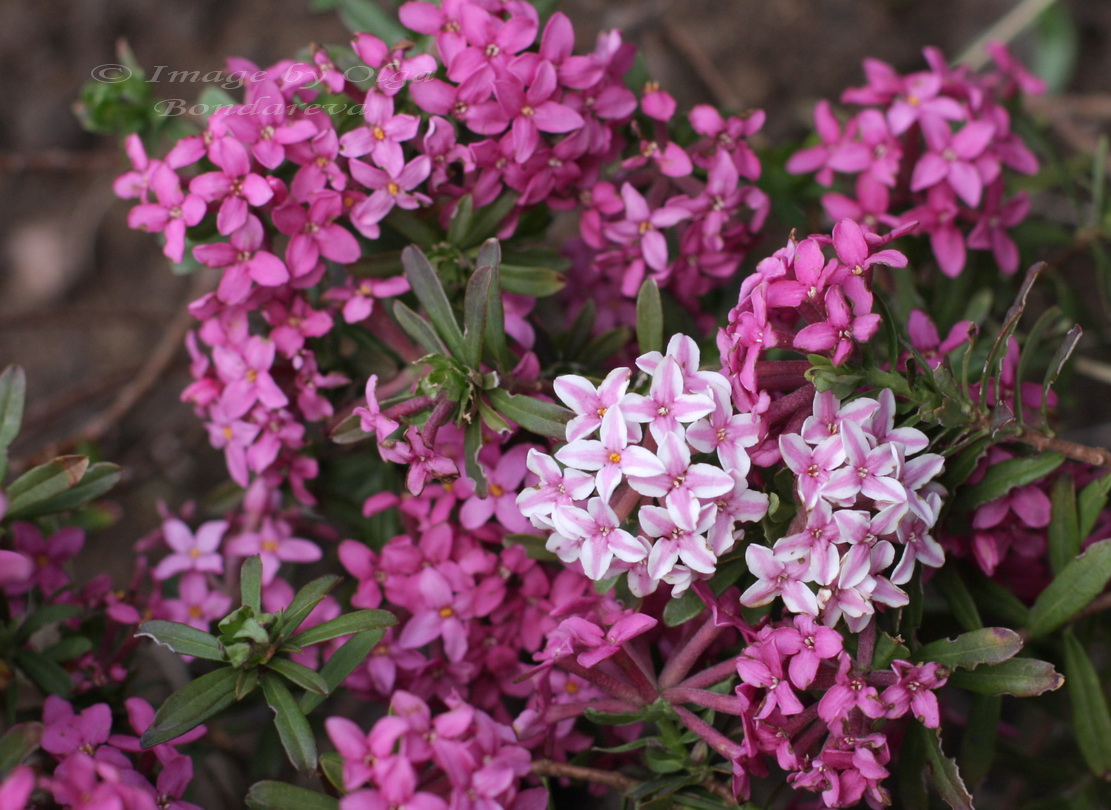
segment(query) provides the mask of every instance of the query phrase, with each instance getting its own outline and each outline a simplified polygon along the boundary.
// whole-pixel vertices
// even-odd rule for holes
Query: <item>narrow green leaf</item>
[[[20,649],[15,652],[14,660],[17,667],[41,690],[47,695],[52,694],[67,698],[73,691],[73,681],[71,675],[58,663],[50,660],[39,653],[26,649]]]
[[[256,666],[249,669],[239,669],[235,687],[235,697],[236,701],[241,701],[258,687],[260,679],[259,669]]]
[[[373,648],[381,639],[385,632],[384,628],[362,632],[351,637],[325,662],[319,673],[328,685],[329,693],[335,690],[357,667],[363,663]],[[323,697],[307,692],[300,700],[300,706],[303,712],[309,713],[323,702]]]
[[[1073,353],[1083,334],[1083,329],[1078,325],[1073,325],[1052,356],[1044,376],[1042,390],[1042,403],[1041,407],[1044,422],[1051,388],[1055,385],[1065,365]]]
[[[398,619],[391,613],[385,610],[365,609],[344,614],[336,618],[307,629],[289,638],[288,643],[302,648],[344,636],[396,625]]]
[[[966,481],[976,469],[982,457],[994,443],[991,435],[985,435],[975,440],[964,449],[952,457],[946,460],[944,472],[942,476],[942,483],[951,492]]]
[[[26,384],[25,372],[20,366],[10,365],[0,375],[0,452],[5,451],[16,437],[21,428],[25,404]]]
[[[413,245],[403,249],[402,260],[405,270],[405,275],[413,291],[423,307],[436,331],[444,341],[453,356],[461,360],[466,357],[464,339],[438,274],[421,250]]]
[[[511,191],[506,191],[489,205],[479,208],[475,214],[469,232],[462,242],[455,242],[459,247],[466,249],[479,245],[489,238],[495,236],[503,221],[509,214],[517,202],[518,194]]]
[[[315,791],[285,783],[267,780],[258,782],[252,785],[245,799],[246,806],[252,810],[338,810],[339,804],[337,799]]]
[[[1064,635],[1065,671],[1069,686],[1068,693],[1071,705],[1076,740],[1086,763],[1093,774],[1102,779],[1111,778],[1111,715],[1100,677],[1083,645],[1069,628]]]
[[[1029,620],[1030,609],[1011,592],[986,576],[977,569],[965,567],[964,571],[966,580],[969,582],[970,590],[980,611],[1001,620],[1004,625],[1015,627],[1025,627]]]
[[[516,533],[505,536],[502,542],[506,547],[521,546],[525,549],[527,556],[531,559],[549,562],[557,562],[559,559],[557,555],[546,548],[546,538],[531,534]]]
[[[472,194],[467,194],[459,199],[452,214],[447,236],[447,241],[453,245],[461,245],[464,241],[464,237],[471,230],[474,214],[474,200]]]
[[[1028,269],[1013,305],[1008,309],[1003,323],[985,361],[980,380],[981,391],[987,391],[989,378],[994,381],[995,399],[999,399],[998,395],[1001,377],[1001,365],[1007,349],[1009,340],[1024,312],[1027,298],[1032,287],[1040,274],[1047,266],[1045,262],[1039,262]]]
[[[968,721],[961,737],[961,749],[958,760],[962,774],[970,785],[975,786],[989,773],[995,755],[1002,703],[1002,697],[997,695],[973,695]]]
[[[945,756],[941,743],[939,730],[926,728],[919,723],[914,723],[914,733],[922,737],[925,749],[927,768],[940,797],[954,810],[973,810],[972,797],[965,786],[954,760]]]
[[[691,590],[687,590],[681,597],[669,600],[664,608],[663,615],[664,623],[670,627],[676,627],[686,623],[700,614],[705,608],[705,603]]]
[[[188,655],[203,659],[222,662],[226,660],[223,648],[215,636],[183,623],[159,620],[144,622],[135,634],[136,638],[147,637],[181,655]]]
[[[894,761],[899,810],[929,810],[931,804],[926,785],[927,763],[926,749],[929,735],[919,732],[920,724],[915,724],[905,735],[899,757]]]
[[[1009,694],[1018,697],[1033,697],[1048,691],[1054,691],[1063,685],[1065,680],[1048,662],[1027,658],[1013,658],[998,665],[992,666],[983,666],[971,671],[955,671],[950,675],[949,684],[980,694],[998,695]]]
[[[496,369],[500,372],[507,373],[515,364],[507,346],[505,326],[504,305],[502,295],[500,261],[500,246],[496,240],[488,240],[480,250],[479,257],[480,266],[488,266],[491,270],[490,292],[488,298],[488,308],[486,322],[485,344]]]
[[[956,567],[950,564],[942,567],[931,581],[947,602],[953,615],[966,631],[971,631],[983,627],[983,621],[972,595]]]
[[[1111,473],[1093,481],[1083,488],[1079,494],[1077,501],[1078,523],[1078,532],[1082,542],[1091,535],[1100,514],[1107,504],[1109,491],[1111,493]]]
[[[953,507],[955,511],[969,511],[980,505],[1003,497],[1013,489],[1021,487],[1044,478],[1055,470],[1065,461],[1063,454],[1052,452],[1039,454],[1033,456],[1008,459],[991,466],[980,481],[959,491],[956,501]]]
[[[399,23],[394,15],[386,13],[375,0],[339,0],[338,12],[341,20],[351,33],[368,32],[391,44],[409,36],[407,30]]]
[[[872,670],[879,670],[888,669],[894,660],[910,660],[910,651],[902,641],[900,636],[899,640],[884,632],[880,632],[877,637],[875,648],[873,653]]]
[[[58,663],[69,661],[90,651],[93,646],[92,641],[87,636],[70,636],[62,639],[41,653],[46,659]]]
[[[5,517],[9,519],[21,519],[34,508],[75,486],[80,482],[89,466],[89,461],[85,456],[72,455],[60,457],[30,470],[15,480],[7,489],[7,509]]]
[[[654,279],[649,278],[642,283],[636,299],[636,332],[638,349],[641,354],[654,351],[662,352],[664,348],[663,319],[663,313],[659,287]]]
[[[350,414],[335,426],[331,431],[330,435],[333,442],[343,445],[356,443],[371,438],[374,434],[363,431],[361,427],[361,417],[355,414]]]
[[[428,353],[447,356],[449,352],[447,347],[436,333],[431,324],[401,301],[393,301],[393,314],[400,327]]]
[[[611,357],[628,345],[632,338],[632,331],[626,326],[618,326],[599,335],[589,342],[581,354],[583,358],[593,363],[601,362]]]
[[[541,436],[562,440],[566,438],[566,424],[574,415],[572,411],[559,405],[522,395],[513,395],[502,389],[496,389],[487,393],[490,403],[497,411],[523,428]]]
[[[587,300],[581,307],[570,327],[561,338],[563,356],[567,358],[577,357],[588,342],[593,331],[596,317],[596,303],[592,300]]]
[[[239,671],[231,667],[224,667],[201,676],[170,695],[158,710],[151,725],[140,738],[141,748],[148,749],[181,736],[202,723],[210,717],[235,703],[235,686]]]
[[[341,755],[337,752],[326,752],[319,756],[319,766],[324,776],[335,791],[342,795],[346,793],[343,776],[343,769],[344,761]]]
[[[325,575],[309,582],[299,590],[283,613],[279,631],[280,637],[285,638],[294,632],[313,610],[343,578],[335,575]]]
[[[306,691],[325,697],[329,694],[328,685],[317,672],[305,666],[286,658],[280,656],[276,656],[266,663],[267,668],[280,675]]]
[[[106,462],[99,462],[89,466],[79,483],[67,490],[55,496],[23,510],[19,516],[23,519],[31,519],[77,509],[104,494],[114,487],[121,477],[121,468],[117,465]]]
[[[290,761],[299,772],[310,773],[316,769],[317,751],[315,740],[311,727],[304,713],[281,678],[271,672],[266,672],[261,675],[261,683],[265,699],[275,716],[275,725],[283,746]]]
[[[71,619],[83,614],[84,610],[77,605],[57,604],[51,604],[36,609],[23,620],[15,637],[17,643],[22,644],[40,629],[50,624]]]
[[[566,285],[566,275],[552,269],[522,266],[506,263],[500,265],[501,287],[502,291],[538,298],[551,296],[561,291]]]
[[[941,639],[922,646],[915,654],[915,660],[936,662],[950,669],[973,669],[982,664],[995,665],[1012,658],[1024,647],[1020,635],[1010,629],[999,627],[988,627],[967,632],[954,639]]]
[[[1054,482],[1051,493],[1051,520],[1047,528],[1048,538],[1048,555],[1053,573],[1058,574],[1079,554],[1082,539],[1080,535],[1076,493],[1072,475],[1062,474]]]
[[[28,722],[15,725],[8,729],[0,739],[0,774],[5,774],[21,762],[38,748],[42,737],[44,728],[42,724],[37,722]]]
[[[240,573],[240,590],[242,604],[252,608],[256,614],[261,613],[261,589],[262,567],[260,555],[254,555],[244,560]]]
[[[1104,590],[1111,575],[1111,538],[1092,544],[1080,555],[1069,562],[1037,598],[1030,612],[1029,633],[1032,638],[1040,637],[1052,631],[1070,619]]]
[[[492,266],[482,266],[475,270],[468,282],[464,299],[464,330],[463,335],[464,347],[463,362],[474,371],[480,371],[489,309],[489,301],[492,291],[491,285],[492,273]]]
[[[482,419],[473,419],[466,427],[464,433],[464,464],[466,475],[475,483],[475,495],[481,499],[486,499],[488,492],[487,483],[483,469],[478,459],[478,455],[483,446],[482,435]]]

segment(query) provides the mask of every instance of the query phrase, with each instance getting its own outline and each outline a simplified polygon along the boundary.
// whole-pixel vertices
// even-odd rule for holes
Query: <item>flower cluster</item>
[[[882,320],[873,310],[872,276],[877,265],[903,267],[908,262],[902,252],[882,247],[906,229],[880,238],[862,229],[856,222],[846,219],[834,226],[832,237],[815,235],[799,241],[794,239],[758,264],[754,273],[743,281],[737,305],[729,312],[728,325],[719,332],[717,341],[723,364],[733,382],[735,398],[748,398],[766,386],[758,379],[757,364],[764,352],[777,347],[812,353],[828,353],[835,365],[841,365],[857,347],[874,337]],[[836,256],[828,259],[822,249],[832,244]]]
[[[328,735],[343,760],[343,788],[350,792],[339,801],[340,810],[376,810],[388,807],[405,807],[417,810],[446,810],[450,808],[482,808],[486,810],[544,810],[549,800],[544,788],[519,789],[520,779],[530,772],[531,755],[517,743],[514,731],[452,694],[445,698],[446,710],[434,715],[427,703],[415,695],[397,689],[390,700],[391,715],[377,721],[368,734],[344,717],[329,717],[325,724]]]
[[[692,579],[712,576],[719,557],[731,552],[744,533],[736,524],[761,520],[768,508],[768,495],[749,489],[747,477],[751,464],[746,448],[756,443],[761,433],[757,415],[735,411],[728,381],[718,372],[700,370],[699,348],[693,339],[679,334],[670,340],[666,353],[652,352],[639,356],[637,366],[651,381],[644,395],[628,391],[632,369],[615,368],[597,388],[583,376],[565,375],[556,379],[555,392],[577,415],[567,424],[567,443],[552,456],[537,452],[530,453],[529,466],[541,480],[518,497],[518,506],[537,528],[550,532],[547,547],[567,563],[579,562],[588,577],[600,581],[627,571],[630,588],[639,596],[654,592],[661,581],[671,584],[676,595],[686,589]],[[636,537],[621,527],[642,498],[650,499],[636,511],[640,532]],[[697,454],[706,454],[707,461],[694,461]]]
[[[746,560],[757,581],[740,596],[743,605],[762,606],[779,596],[790,612],[820,617],[827,626],[834,626],[843,615],[849,628],[857,633],[870,621],[877,602],[896,608],[907,604],[908,596],[896,586],[909,582],[916,562],[936,569],[945,561],[942,548],[930,533],[938,517],[943,490],[932,480],[943,470],[942,456],[923,452],[928,444],[925,434],[914,428],[894,428],[895,402],[892,391],[884,389],[876,399],[861,397],[842,404],[829,390],[816,396],[813,414],[803,423],[801,433],[782,434],[778,439],[784,463],[794,475],[799,510],[789,534],[777,540],[772,548],[752,543],[746,550]],[[885,577],[899,545],[903,550],[897,566]]]
[[[741,680],[735,693],[755,711],[741,715],[745,725],[745,751],[739,762],[747,772],[766,773],[766,756],[788,773],[787,781],[795,788],[820,793],[826,808],[852,807],[865,800],[872,809],[891,805],[890,794],[879,784],[890,774],[886,766],[892,759],[885,722],[911,714],[930,729],[940,725],[939,705],[934,692],[947,682],[948,670],[936,663],[917,665],[901,660],[892,661],[890,670],[860,666],[843,650],[842,639],[834,630],[819,626],[808,616],[796,616],[792,622],[765,626],[737,659],[736,668]],[[823,691],[818,701],[804,706],[807,691]]]
[[[796,152],[786,166],[793,173],[815,173],[819,182],[829,187],[837,174],[856,175],[854,195],[829,192],[821,199],[827,214],[834,220],[851,218],[870,231],[914,224],[928,236],[939,267],[949,277],[958,276],[966,264],[966,249],[990,250],[1002,273],[1013,274],[1019,266],[1019,253],[1008,232],[1026,218],[1030,205],[1025,191],[1007,198],[1005,168],[1028,175],[1038,172],[1038,160],[1013,129],[1006,103],[1020,93],[1039,94],[1045,85],[1024,71],[1001,44],[991,46],[999,71],[980,76],[963,67],[951,68],[937,49],[924,50],[929,69],[903,76],[881,60],[865,59],[866,86],[845,90],[841,101],[864,108],[841,125],[827,100],[819,103],[814,114],[820,144]]]

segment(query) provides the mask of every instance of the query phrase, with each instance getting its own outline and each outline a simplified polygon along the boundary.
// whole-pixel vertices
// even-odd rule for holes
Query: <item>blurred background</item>
[[[16,466],[78,448],[124,465],[126,478],[114,494],[123,520],[112,533],[116,549],[156,526],[159,498],[176,507],[223,478],[223,457],[210,449],[202,426],[177,396],[189,380],[182,338],[191,323],[183,308],[197,294],[192,279],[173,275],[154,238],[126,228],[127,203],[114,199],[110,183],[126,166],[117,142],[83,132],[72,108],[95,67],[119,62],[116,43],[125,39],[148,74],[220,70],[230,54],[264,65],[292,56],[311,42],[340,43],[351,37],[333,10],[314,10],[309,0],[13,0],[0,1],[0,77],[8,107],[0,122],[0,362],[20,362],[29,372],[26,430],[13,450]],[[1061,143],[1090,151],[1111,120],[1111,4],[1103,0],[820,0],[569,0],[558,5],[575,21],[580,50],[591,48],[597,31],[620,26],[642,49],[651,72],[686,108],[703,101],[739,110],[763,107],[768,115],[763,142],[802,137],[809,130],[813,103],[864,81],[859,62],[867,55],[889,61],[901,72],[922,69],[922,46],[936,45],[954,59],[989,31],[1011,38],[1015,52],[1051,83],[1055,96],[1039,106],[1038,114]],[[159,82],[152,87],[155,97],[195,102],[205,85],[198,82]],[[112,570],[108,548],[96,570]],[[782,241],[772,230],[767,251]]]

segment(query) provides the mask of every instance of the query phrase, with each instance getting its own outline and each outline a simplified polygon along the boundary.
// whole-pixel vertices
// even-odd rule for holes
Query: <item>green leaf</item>
[[[1111,577],[1111,538],[1092,544],[1080,555],[1069,562],[1037,598],[1030,612],[1029,633],[1032,638],[1040,637],[1052,631],[1070,619],[1103,591]]]
[[[1053,572],[1058,575],[1079,552],[1082,540],[1079,529],[1077,499],[1073,479],[1069,474],[1063,474],[1054,481],[1051,494],[1051,520],[1047,528],[1048,538],[1048,555]]]
[[[147,637],[179,654],[215,661],[222,662],[226,660],[223,648],[215,636],[183,623],[159,620],[144,622],[135,634],[136,638]]]
[[[1014,303],[1007,311],[1004,321],[988,354],[981,373],[980,386],[982,392],[988,392],[989,379],[993,380],[997,400],[1000,399],[998,390],[1001,383],[1001,366],[1004,359],[1010,337],[1014,332],[1024,312],[1028,295],[1039,275],[1047,266],[1045,262],[1039,262],[1028,269],[1019,290]]]
[[[466,288],[464,300],[464,353],[461,358],[468,367],[475,371],[480,371],[489,309],[489,300],[491,293],[492,267],[488,265],[477,268],[469,280]]]
[[[523,428],[538,435],[561,440],[566,439],[566,424],[574,415],[572,411],[559,405],[522,395],[513,395],[502,389],[496,389],[487,393],[490,403],[497,411]]]
[[[446,241],[453,245],[462,245],[464,237],[470,230],[473,222],[474,210],[474,199],[472,194],[467,194],[459,199],[452,214]]]
[[[16,643],[23,644],[36,632],[47,625],[63,621],[82,615],[85,611],[77,605],[57,604],[51,604],[36,609],[23,620],[15,637]]]
[[[983,621],[972,595],[958,570],[951,564],[942,567],[931,581],[947,602],[953,615],[966,631],[971,631],[983,627]]]
[[[514,364],[514,358],[510,355],[506,339],[504,308],[502,296],[500,260],[500,244],[492,239],[485,242],[480,250],[478,259],[480,267],[490,266],[491,276],[486,325],[485,344],[496,369],[503,373],[509,372]]]
[[[6,473],[7,449],[18,434],[21,428],[25,404],[26,386],[25,373],[21,367],[13,365],[7,367],[0,375],[0,480]]]
[[[287,679],[297,686],[307,691],[324,697],[328,696],[329,692],[327,683],[316,671],[289,659],[280,656],[276,656],[266,663],[267,668]]]
[[[995,695],[973,695],[967,724],[961,736],[961,749],[958,759],[961,771],[968,783],[975,786],[989,773],[995,755],[1002,702],[1002,697]]]
[[[371,438],[374,434],[363,431],[361,427],[361,416],[354,414],[350,414],[333,427],[330,434],[332,441],[339,445],[353,444]]]
[[[262,567],[260,554],[249,557],[243,562],[240,573],[240,591],[242,604],[249,607],[257,614],[261,613],[261,589]]]
[[[1075,20],[1067,7],[1057,4],[1051,4],[1038,16],[1036,29],[1039,41],[1033,51],[1033,69],[1035,74],[1045,79],[1050,93],[1055,95],[1064,91],[1074,75],[1080,46],[1080,34]]]
[[[527,556],[531,559],[549,562],[555,562],[559,560],[558,556],[546,548],[546,538],[531,534],[515,533],[504,536],[502,543],[507,547],[521,546],[525,549]]]
[[[980,694],[996,695],[1008,694],[1018,697],[1033,697],[1048,691],[1053,691],[1064,685],[1064,677],[1057,673],[1050,663],[1029,658],[1013,658],[995,666],[982,666],[969,672],[955,671],[950,675],[949,684]]]
[[[311,727],[304,713],[281,678],[271,672],[266,672],[261,675],[261,682],[264,696],[275,716],[275,723],[280,739],[290,761],[296,769],[304,773],[311,773],[316,769],[317,751],[315,740]]]
[[[663,321],[663,313],[659,287],[654,279],[649,278],[642,283],[636,299],[636,332],[638,347],[638,351],[642,354],[654,351],[662,352],[664,348]]]
[[[242,669],[238,670],[238,675],[235,686],[235,697],[236,701],[241,701],[258,687],[260,679],[259,669],[256,666],[248,669]]]
[[[929,729],[917,722],[914,725],[914,733],[922,738],[925,748],[927,769],[940,796],[953,810],[973,810],[972,797],[965,786],[954,760],[945,756],[941,743],[939,730]]]
[[[611,357],[628,345],[633,336],[632,331],[626,326],[618,326],[599,335],[590,341],[583,351],[583,356],[593,363],[601,362]]]
[[[910,652],[901,639],[897,639],[885,632],[880,632],[877,638],[872,661],[872,670],[888,669],[893,661],[897,659],[904,660],[909,660]]]
[[[504,263],[500,266],[501,286],[502,291],[538,298],[548,297],[561,291],[566,285],[566,279],[565,275],[557,271],[546,268],[528,267]]]
[[[92,641],[87,636],[70,636],[60,640],[42,652],[43,656],[51,661],[59,663],[69,661],[90,651],[93,646]]]
[[[400,301],[393,301],[393,314],[400,327],[426,351],[432,354],[448,356],[449,352],[446,346],[429,323],[416,312]]]
[[[509,214],[517,202],[518,196],[515,192],[506,191],[489,205],[479,208],[474,217],[469,232],[464,240],[455,244],[464,249],[471,248],[480,244],[489,238],[494,236],[500,228],[502,222]]]
[[[148,749],[177,738],[201,724],[210,717],[236,703],[235,690],[239,671],[231,667],[224,667],[199,677],[171,694],[158,710],[151,725],[143,734],[140,740],[141,748]]]
[[[380,640],[385,632],[384,628],[361,632],[351,637],[329,658],[321,668],[319,673],[328,685],[329,694],[333,691],[359,666],[364,663],[371,650]],[[307,692],[300,700],[300,706],[303,712],[309,713],[323,702],[323,697]]]
[[[1107,504],[1108,500],[1108,494],[1111,490],[1111,473],[1093,481],[1083,488],[1079,494],[1077,501],[1078,523],[1078,532],[1082,541],[1086,539],[1091,535],[1100,514]]]
[[[1083,645],[1069,628],[1064,635],[1064,649],[1065,671],[1069,686],[1067,691],[1071,705],[1076,740],[1086,763],[1093,774],[1102,779],[1111,778],[1111,715],[1100,677]]]
[[[397,21],[396,16],[385,12],[375,0],[339,0],[338,14],[344,25],[353,33],[365,32],[373,34],[383,40],[389,45],[409,36],[408,31]]]
[[[960,490],[953,508],[958,511],[969,511],[980,505],[1003,497],[1013,489],[1035,482],[1047,476],[1055,470],[1065,461],[1063,454],[1052,452],[1032,456],[1008,459],[989,467],[980,481]]]
[[[1083,334],[1083,329],[1078,325],[1074,325],[1058,347],[1051,358],[1043,379],[1042,396],[1042,406],[1043,414],[1048,404],[1048,399],[1051,388],[1055,385],[1060,374],[1068,360],[1071,356]]]
[[[50,660],[41,654],[27,649],[20,649],[15,652],[14,659],[16,666],[41,690],[47,695],[56,695],[67,698],[73,691],[73,681],[71,675],[58,663]]]
[[[365,631],[389,627],[397,624],[397,618],[389,611],[374,609],[364,609],[345,614],[310,628],[290,638],[287,643],[303,648],[347,635],[351,635]]]
[[[77,509],[106,493],[120,480],[121,468],[117,465],[106,462],[99,462],[89,466],[79,483],[66,491],[26,509],[20,515],[22,519],[31,519]]]
[[[452,355],[460,360],[467,356],[463,336],[438,274],[421,250],[415,246],[409,246],[402,251],[402,259],[406,277],[436,331],[443,339]]]
[[[44,728],[40,722],[28,722],[12,726],[0,739],[0,775],[4,775],[21,762],[38,748],[42,737]]]
[[[311,612],[343,578],[335,575],[325,575],[309,582],[299,590],[287,608],[283,611],[281,622],[279,626],[279,637],[285,638],[295,631]]]
[[[10,520],[20,519],[37,507],[78,484],[88,468],[89,462],[85,456],[72,455],[59,457],[45,464],[33,468],[15,480],[7,489],[8,504],[5,517]]]
[[[1029,608],[1012,593],[976,569],[965,568],[965,575],[969,582],[971,592],[980,610],[1001,620],[1006,625],[1017,627],[1025,627],[1029,620]]]
[[[464,433],[464,466],[467,477],[471,479],[475,486],[475,495],[481,499],[485,499],[489,493],[483,468],[478,459],[478,455],[483,446],[482,435],[482,419],[473,419],[466,427]]]
[[[337,799],[315,791],[285,783],[267,780],[258,782],[252,785],[245,799],[246,806],[252,810],[338,810],[339,805]]]
[[[664,623],[670,627],[676,627],[686,623],[700,614],[705,608],[705,604],[697,594],[688,589],[681,597],[670,599],[664,607],[663,616]]]
[[[319,755],[319,763],[320,769],[334,790],[342,795],[346,793],[344,786],[343,771],[344,760],[338,752],[327,752]]]
[[[1014,657],[1024,646],[1019,634],[1010,629],[999,627],[988,627],[967,632],[954,639],[941,639],[922,646],[915,654],[915,660],[936,662],[950,669],[973,669],[982,664],[992,665],[1001,663]]]

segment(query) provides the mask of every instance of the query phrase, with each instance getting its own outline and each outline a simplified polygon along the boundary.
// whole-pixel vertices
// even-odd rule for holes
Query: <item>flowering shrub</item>
[[[826,226],[761,245],[778,212],[761,173],[769,158],[751,141],[765,118],[680,105],[655,82],[632,81],[637,54],[617,31],[603,33],[592,52],[575,54],[572,22],[521,0],[445,0],[401,5],[405,39],[359,31],[349,47],[317,47],[268,68],[232,59],[243,93],[210,111],[196,132],[160,144],[156,119],[139,104],[124,142],[132,168],[115,182],[132,227],[157,234],[176,269],[210,279],[187,341],[193,381],[182,393],[223,455],[235,493],[214,506],[165,506],[158,529],[138,541],[132,583],[71,579],[70,564],[119,468],[68,455],[22,472],[4,488],[0,567],[0,687],[7,701],[0,751],[0,807],[195,808],[207,754],[246,742],[257,755],[246,805],[257,808],[521,810],[580,805],[571,784],[616,790],[637,807],[929,807],[929,789],[952,808],[1000,805],[998,775],[1035,757],[1018,738],[1043,706],[1041,737],[1073,761],[1039,782],[1041,793],[1106,802],[1111,716],[1099,679],[1111,565],[1109,453],[1053,438],[1054,384],[1081,334],[1075,327],[1047,363],[1038,342],[1061,323],[1052,309],[1026,334],[1017,329],[1043,265],[1030,268],[1009,309],[950,293],[971,249],[990,251],[991,286],[1003,289],[1024,259],[1009,232],[1032,213],[1029,197],[1009,182],[1040,164],[1014,124],[1022,96],[1044,88],[997,44],[994,69],[978,75],[927,50],[928,70],[904,76],[874,59],[864,62],[868,83],[842,97],[860,110],[842,123],[827,101],[816,108],[817,138],[775,170],[815,175],[822,187],[855,175],[855,194],[823,193]],[[21,425],[24,377],[14,366],[0,377],[0,464]],[[86,91],[90,122],[143,95],[141,85]],[[173,675],[166,690],[145,672],[153,660]]]

